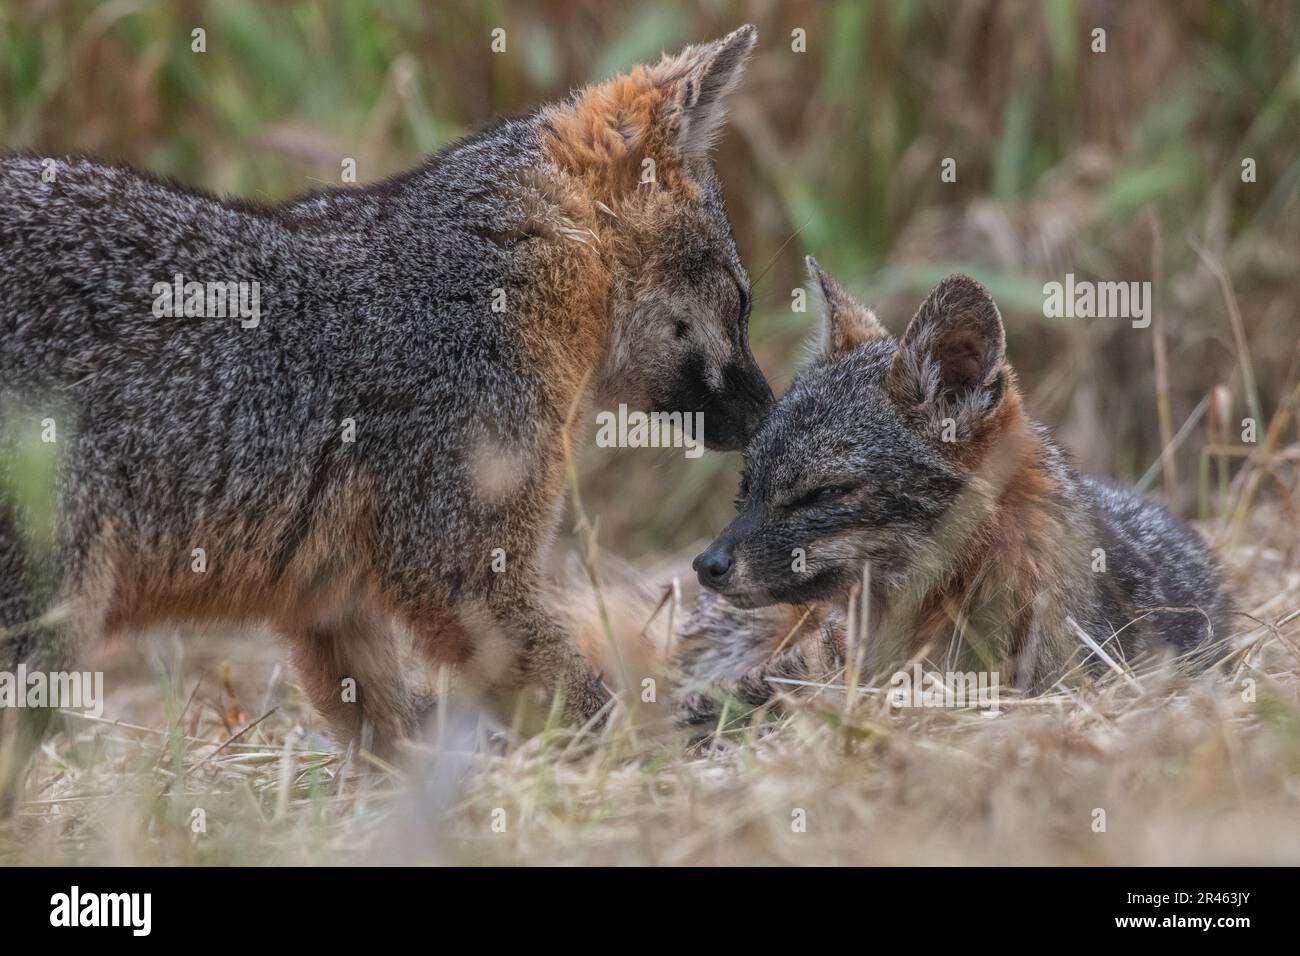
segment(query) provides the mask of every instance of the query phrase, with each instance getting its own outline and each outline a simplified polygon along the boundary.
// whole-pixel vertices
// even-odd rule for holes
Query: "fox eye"
[[[749,498],[750,492],[750,486],[747,476],[742,476],[739,486],[738,492],[734,504],[738,508]]]
[[[675,336],[680,339],[686,337],[690,328],[690,323],[684,320],[677,320],[675,327]]]
[[[828,485],[813,489],[790,501],[786,506],[795,509],[828,502],[840,499],[854,489],[848,485]]]

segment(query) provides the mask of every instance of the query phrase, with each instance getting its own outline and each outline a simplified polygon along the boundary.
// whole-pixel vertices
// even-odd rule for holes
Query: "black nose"
[[[693,568],[696,572],[701,585],[707,588],[716,590],[724,586],[730,580],[734,565],[730,554],[720,549],[710,549],[697,556],[693,563]]]

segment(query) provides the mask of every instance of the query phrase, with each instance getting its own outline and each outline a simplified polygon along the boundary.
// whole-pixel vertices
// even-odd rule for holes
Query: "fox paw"
[[[577,724],[584,725],[601,715],[595,726],[600,727],[607,721],[613,709],[606,706],[614,696],[612,691],[603,681],[601,675],[584,672],[569,682],[564,689],[566,718]]]

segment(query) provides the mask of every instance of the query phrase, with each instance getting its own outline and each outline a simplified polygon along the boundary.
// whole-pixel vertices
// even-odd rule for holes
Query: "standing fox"
[[[541,556],[563,506],[565,463],[596,400],[656,411],[704,412],[704,443],[715,449],[740,448],[768,408],[772,396],[747,344],[750,293],[708,155],[757,34],[747,25],[719,41],[698,46],[461,141],[412,171],[365,188],[324,190],[273,207],[230,200],[85,160],[0,159],[0,405],[8,431],[0,437],[0,603],[0,668],[59,669],[83,638],[170,623],[266,621],[289,641],[305,688],[345,742],[371,727],[379,749],[413,731],[430,701],[419,663],[448,664],[487,690],[535,686],[562,693],[571,718],[585,720],[600,712],[609,694],[538,597]],[[13,491],[18,446],[52,422],[60,452],[60,561],[68,625],[46,634],[24,541],[31,510]]]
[[[1231,602],[1216,564],[1196,534],[1134,490],[1080,477],[1044,427],[1027,417],[1006,353],[1000,311],[983,287],[965,276],[951,276],[932,291],[899,341],[809,258],[809,271],[823,307],[823,340],[817,360],[780,401],[747,447],[736,518],[693,563],[706,594],[685,628],[679,663],[687,676],[683,699],[690,718],[704,721],[714,714],[708,688],[722,689],[752,704],[763,703],[774,693],[768,678],[828,680],[847,660],[844,622],[851,594],[869,565],[868,635],[858,658],[869,671],[898,666],[919,655],[1001,675],[1000,680],[1031,692],[1046,689],[1091,654],[1081,632],[1118,660],[1146,653],[1209,653],[1227,636]]]

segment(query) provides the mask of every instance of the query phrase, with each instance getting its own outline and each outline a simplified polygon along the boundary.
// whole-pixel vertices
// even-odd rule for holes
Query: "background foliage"
[[[341,158],[355,157],[362,182],[408,167],[499,115],[523,111],[679,46],[755,22],[761,39],[717,157],[740,249],[757,284],[752,339],[779,393],[799,365],[813,317],[789,308],[809,251],[899,332],[923,294],[948,271],[967,270],[991,287],[1007,320],[1009,348],[1032,412],[1055,428],[1086,469],[1159,488],[1184,514],[1206,517],[1243,611],[1231,673],[1143,675],[1140,694],[1124,679],[1005,703],[1010,713],[991,721],[962,710],[891,714],[882,695],[849,705],[815,700],[782,716],[742,713],[702,750],[611,722],[595,741],[558,725],[540,734],[496,733],[452,708],[410,768],[391,773],[329,743],[274,641],[224,631],[184,645],[171,631],[100,647],[84,666],[109,672],[113,692],[104,718],[72,716],[40,754],[16,826],[0,826],[0,863],[634,862],[639,863],[1293,863],[1300,857],[1299,522],[1295,517],[1300,279],[1300,7],[1297,2],[1033,0],[626,3],[585,0],[496,2],[205,0],[0,0],[0,147],[105,155],[222,192],[272,201],[339,180]],[[738,457],[586,447],[581,478],[585,512],[598,519],[602,554],[636,558],[646,592],[607,586],[620,635],[666,647],[671,613],[653,614],[665,576],[730,517]],[[1125,321],[1045,319],[1042,285],[1065,276],[1155,282],[1158,319],[1143,331]],[[52,484],[53,459],[16,445],[18,493],[35,502]],[[1259,418],[1259,445],[1242,448],[1237,426],[1246,414]],[[1175,474],[1151,468],[1176,430]],[[507,53],[489,52],[491,30],[507,29]],[[791,807],[807,810],[808,832],[791,831]],[[194,28],[207,30],[207,53],[190,52]],[[53,502],[39,513],[52,553]],[[956,159],[957,182],[940,181],[942,159]],[[1168,374],[1156,375],[1156,343],[1166,344]],[[1106,30],[1106,53],[1091,52],[1092,29]],[[1109,832],[1093,830],[1095,807],[1107,808]],[[1245,157],[1256,161],[1257,182],[1240,181]],[[791,51],[793,30],[806,31],[807,53]],[[564,596],[594,601],[586,582]]]
[[[1146,473],[1161,449],[1156,396],[1164,394],[1176,429],[1218,385],[1232,402],[1199,419],[1175,456],[1178,479],[1165,487],[1183,513],[1214,513],[1216,498],[1198,478],[1210,420],[1238,421],[1257,402],[1268,418],[1294,382],[1300,289],[1300,7],[1294,2],[1119,3],[1094,0],[747,2],[369,2],[0,0],[0,144],[45,153],[82,152],[113,157],[225,193],[275,200],[338,180],[341,157],[355,157],[363,182],[400,170],[502,114],[521,112],[665,51],[755,22],[761,40],[717,157],[741,252],[758,284],[752,334],[760,361],[781,391],[797,367],[812,318],[789,308],[809,251],[899,332],[924,293],[941,275],[963,268],[987,283],[1004,309],[1011,353],[1033,412],[1057,429],[1086,469],[1135,481]],[[590,449],[584,457],[584,494],[608,547],[627,556],[682,549],[722,526],[730,514],[736,455],[685,462],[677,451]],[[1121,321],[1044,319],[1041,286],[1068,273],[1111,280],[1154,280],[1169,352],[1169,381],[1159,389],[1153,373],[1154,332]],[[1229,320],[1229,299],[1208,264],[1223,263],[1238,301],[1247,349],[1239,350]],[[207,53],[190,52],[190,31],[207,30]],[[490,53],[490,33],[507,29],[507,52]],[[940,162],[956,159],[957,183],[940,182]],[[1240,182],[1244,157],[1257,161],[1257,183]],[[1107,31],[1106,53],[1090,51],[1092,28]],[[807,53],[791,52],[791,30],[806,30]]]

